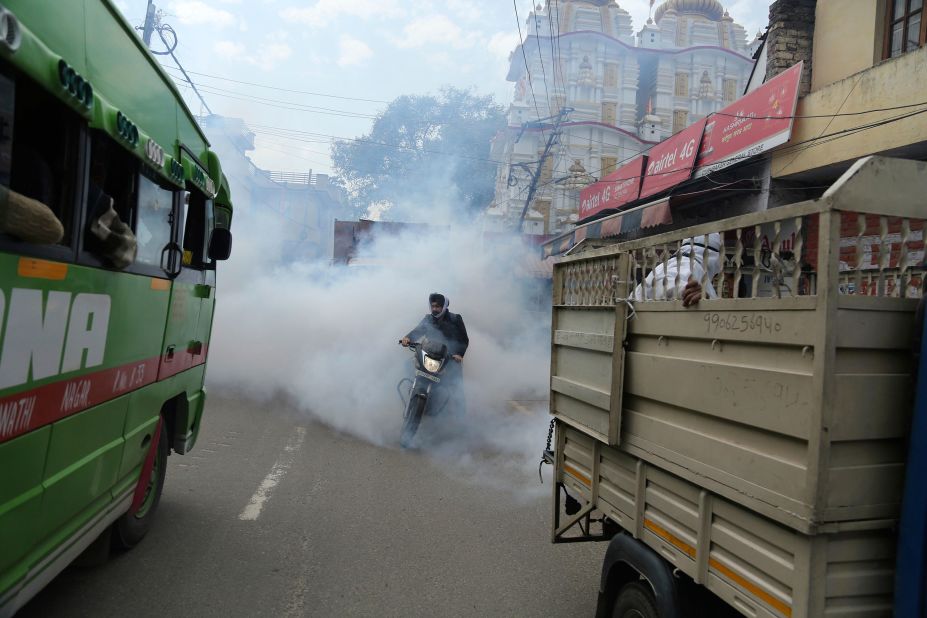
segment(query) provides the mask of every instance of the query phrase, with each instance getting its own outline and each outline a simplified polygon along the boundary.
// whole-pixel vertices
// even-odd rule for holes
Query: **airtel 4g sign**
[[[641,179],[643,172],[644,157],[638,157],[609,174],[600,181],[580,191],[580,218],[585,218],[604,210],[617,208],[634,200],[638,199]]]
[[[695,164],[699,146],[706,120],[702,119],[668,139],[652,147],[649,153],[647,167],[640,194],[641,199],[665,190],[688,179]]]

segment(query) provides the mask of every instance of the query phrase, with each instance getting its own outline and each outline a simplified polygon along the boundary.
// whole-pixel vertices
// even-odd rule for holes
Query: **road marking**
[[[269,498],[271,493],[287,473],[294,460],[296,451],[300,448],[304,440],[306,431],[304,427],[297,427],[295,434],[291,436],[284,448],[283,452],[273,466],[271,470],[261,483],[249,502],[239,516],[240,521],[255,520],[259,517],[265,503]]]

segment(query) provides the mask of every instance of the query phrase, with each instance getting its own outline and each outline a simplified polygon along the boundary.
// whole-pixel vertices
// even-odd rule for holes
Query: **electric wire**
[[[236,79],[228,77],[188,70],[187,73],[218,80],[274,90],[291,93],[354,101],[389,104],[391,101],[383,100],[354,97],[309,91],[291,89],[274,86]],[[167,68],[178,69],[170,65],[161,64],[163,67]]]
[[[774,151],[775,154],[786,155],[802,151],[864,131],[900,121],[923,113],[927,113],[927,109],[911,112],[834,132],[829,134],[807,139]],[[739,161],[744,161],[757,155],[737,155],[732,157],[718,161],[713,164],[727,163],[732,165]],[[641,174],[608,181],[600,180],[596,182],[621,182],[641,178]],[[537,188],[539,189],[566,179],[550,179]],[[668,174],[679,173],[679,169],[670,171],[654,173],[649,176],[658,176]],[[715,174],[730,166],[728,165],[723,168],[715,170],[701,178],[708,178],[711,174]],[[616,163],[616,166],[632,159],[641,154],[639,153]],[[762,158],[750,164],[754,165],[764,162],[766,158]],[[526,190],[522,189],[513,199],[517,199]],[[591,173],[600,173],[603,167]]]
[[[517,0],[513,0],[513,3],[518,30],[520,43],[519,47],[521,49],[529,85],[538,119],[542,117],[538,107],[537,101],[526,53],[524,47],[524,39],[522,35],[520,19],[517,7]]]
[[[202,92],[216,96],[241,101],[252,102],[257,104],[280,109],[332,116],[370,120],[376,119],[377,116],[372,115],[349,112],[330,111],[323,108],[317,108],[294,102],[279,101],[271,99],[243,95],[229,91],[213,89],[213,87],[200,85],[199,87]]]
[[[542,47],[540,43],[539,20],[537,12],[533,13],[533,18],[535,29],[538,55],[542,70],[542,75],[544,86],[548,109],[548,115],[553,114],[553,106],[547,81],[546,72],[542,51]]]
[[[295,141],[320,144],[335,141],[360,143],[399,150],[417,152],[423,154],[433,154],[502,165],[507,163],[493,159],[431,149],[395,144],[364,138],[351,138],[339,136],[257,124],[248,124],[252,131],[258,134],[264,133],[286,138]]]
[[[316,111],[319,113],[323,113],[327,112],[333,115],[346,115],[370,119],[377,118],[376,114],[365,113],[317,106],[300,103],[296,101],[290,101],[259,96],[223,88],[209,84],[198,83],[199,88],[211,90],[217,93],[226,93],[244,99],[277,104],[295,106],[306,108],[306,111]],[[172,77],[176,78],[177,76],[169,71],[168,74]]]

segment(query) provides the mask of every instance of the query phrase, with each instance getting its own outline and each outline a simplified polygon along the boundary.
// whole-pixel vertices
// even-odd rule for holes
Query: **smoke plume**
[[[484,462],[491,461],[496,477],[500,467],[534,474],[547,429],[546,405],[536,403],[532,412],[513,412],[510,400],[546,400],[549,356],[549,314],[543,309],[547,296],[524,266],[535,252],[516,238],[487,240],[471,226],[447,227],[379,239],[365,250],[370,266],[359,267],[287,262],[277,242],[288,222],[271,211],[238,202],[233,227],[235,241],[232,259],[220,265],[215,319],[208,377],[211,384],[263,402],[282,394],[307,415],[334,428],[384,447],[397,447],[403,409],[395,385],[411,373],[411,353],[396,343],[426,314],[428,293],[441,292],[450,297],[450,310],[464,317],[471,341],[464,363],[468,415],[461,423],[426,418],[419,433],[423,452],[468,466],[472,475],[481,476]],[[446,222],[453,208],[431,204],[429,222]]]

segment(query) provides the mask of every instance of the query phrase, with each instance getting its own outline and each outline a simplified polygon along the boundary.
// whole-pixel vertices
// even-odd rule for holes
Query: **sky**
[[[520,41],[515,11],[517,5],[523,36],[527,35],[525,21],[532,8],[532,0],[360,0],[156,0],[155,4],[164,12],[163,21],[177,33],[176,55],[214,113],[244,119],[256,134],[256,149],[249,155],[260,168],[280,171],[331,173],[329,148],[332,137],[354,138],[369,132],[373,117],[399,95],[436,93],[443,85],[472,89],[479,94],[491,94],[504,106],[512,100],[513,85],[505,80],[509,54]],[[752,34],[767,26],[769,0],[737,0],[724,2],[732,17]],[[142,25],[148,0],[113,0],[132,25]],[[630,13],[635,32],[647,21],[649,0],[619,0],[619,5]],[[194,113],[207,112],[188,86],[182,90]],[[175,66],[170,56],[158,56],[166,67]],[[175,68],[167,68],[182,83],[183,78]]]

